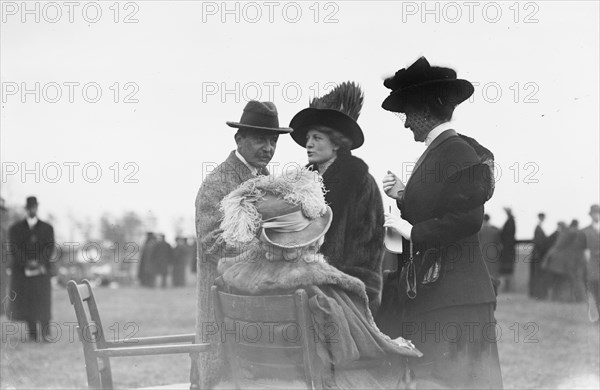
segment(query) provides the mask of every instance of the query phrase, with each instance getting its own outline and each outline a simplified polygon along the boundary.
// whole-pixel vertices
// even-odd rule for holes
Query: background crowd
[[[589,299],[591,307],[598,304],[598,286],[600,253],[598,235],[598,223],[600,219],[600,206],[592,205],[589,212],[590,223],[581,228],[578,220],[574,219],[568,224],[562,220],[558,222],[555,230],[551,232],[545,225],[546,213],[538,213],[538,223],[534,231],[532,239],[520,242],[530,242],[532,249],[525,259],[529,264],[529,274],[528,293],[531,298],[538,300],[548,300],[558,302],[582,302]],[[489,215],[485,214],[484,223],[479,234],[482,253],[486,261],[490,274],[500,291],[511,291],[510,282],[514,273],[515,255],[515,247],[518,242],[515,238],[515,219],[510,208],[506,208],[507,218],[502,228],[494,226]],[[591,314],[589,318],[597,320],[597,314]]]

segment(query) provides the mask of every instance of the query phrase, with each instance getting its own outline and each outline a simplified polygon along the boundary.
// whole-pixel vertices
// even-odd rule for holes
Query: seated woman
[[[222,239],[229,245],[247,245],[247,249],[237,258],[221,258],[218,266],[222,287],[233,293],[252,295],[268,295],[294,292],[298,288],[305,289],[309,298],[309,306],[315,325],[321,329],[333,323],[336,327],[335,342],[316,342],[317,353],[324,367],[331,367],[362,359],[382,359],[390,355],[421,356],[409,341],[400,338],[393,340],[377,329],[370,311],[364,283],[330,265],[318,250],[333,218],[332,211],[325,203],[322,179],[317,173],[305,168],[295,174],[280,177],[264,176],[247,181],[226,197],[221,204],[224,216],[221,226],[223,230]]]

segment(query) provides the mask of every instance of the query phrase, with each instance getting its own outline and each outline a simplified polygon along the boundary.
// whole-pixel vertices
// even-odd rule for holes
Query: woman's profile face
[[[314,164],[318,164],[326,162],[330,160],[336,156],[338,147],[333,143],[328,135],[319,131],[310,129],[307,134],[307,138],[306,147],[309,163]]]
[[[410,129],[413,133],[415,141],[420,142],[424,142],[428,134],[432,129],[430,122],[428,120],[428,114],[426,110],[421,110],[410,107],[412,108],[407,108],[405,114],[406,118],[404,123],[404,127]]]

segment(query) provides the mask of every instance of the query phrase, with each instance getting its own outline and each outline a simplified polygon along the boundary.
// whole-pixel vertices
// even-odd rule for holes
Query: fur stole
[[[263,256],[256,256],[257,252],[249,251],[255,253],[252,259],[239,258],[231,264],[231,258],[220,259],[219,270],[223,272],[223,282],[228,286],[247,294],[254,295],[280,293],[286,291],[293,291],[299,288],[309,288],[313,286],[330,286],[340,288],[349,295],[353,295],[359,298],[366,316],[372,320],[372,314],[368,309],[368,300],[365,290],[365,286],[362,281],[339,270],[326,262],[322,254],[308,253],[304,254],[299,258],[292,260],[268,260]]]

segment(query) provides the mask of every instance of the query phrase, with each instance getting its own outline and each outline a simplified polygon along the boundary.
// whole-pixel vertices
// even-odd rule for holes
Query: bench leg
[[[199,378],[198,365],[199,353],[190,353],[191,362],[190,375],[190,390],[199,390]]]

